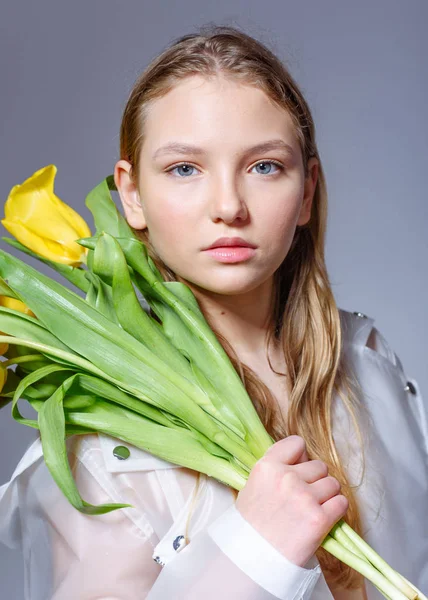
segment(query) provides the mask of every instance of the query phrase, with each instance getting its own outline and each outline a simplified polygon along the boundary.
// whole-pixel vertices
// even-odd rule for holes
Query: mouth
[[[210,246],[204,250],[204,253],[208,254],[217,262],[233,264],[247,261],[255,255],[257,246],[241,238],[220,238]]]
[[[257,246],[250,242],[239,237],[221,237],[216,240],[213,244],[203,250],[209,250],[217,248],[234,248],[243,247],[255,249]]]

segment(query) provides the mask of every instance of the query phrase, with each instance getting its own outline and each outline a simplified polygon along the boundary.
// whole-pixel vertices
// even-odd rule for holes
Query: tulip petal
[[[76,232],[77,236],[75,239],[82,237],[91,237],[91,232],[89,226],[80,214],[60,199],[54,192],[54,181],[57,171],[56,165],[49,165],[38,171],[32,176],[37,178],[35,182],[40,188],[45,188],[46,193],[51,194],[51,200],[58,209],[62,216]]]
[[[79,238],[79,234],[63,219],[59,213],[51,211],[48,215],[43,213],[35,215],[29,220],[23,220],[17,215],[12,221],[18,223],[27,228],[34,235],[46,240],[50,240],[62,245],[70,246],[70,250],[73,254],[77,252],[77,254],[81,254],[81,247],[74,241]]]
[[[70,255],[70,250],[62,245],[51,240],[46,240],[33,234],[28,228],[19,223],[9,221],[5,219],[1,221],[3,225],[14,237],[31,250],[38,254],[55,262],[59,262],[65,264],[74,265],[83,262],[85,257],[85,253],[83,247],[81,252],[74,255]],[[77,248],[81,248],[77,243]]]
[[[81,216],[81,215],[55,195],[53,195],[52,200],[65,220],[69,223],[77,234],[76,240],[83,237],[89,237],[92,235],[89,227],[85,220]]]
[[[57,171],[56,165],[49,165],[37,171],[20,185],[14,186],[11,191],[5,206],[5,215],[7,219],[11,218],[8,213],[10,210],[13,218],[17,213],[23,223],[32,218],[33,211],[28,209],[35,208],[40,217],[40,210],[47,209],[50,218],[52,218],[52,207],[48,204],[53,204],[58,210],[63,220],[74,230],[76,234],[72,239],[77,239],[81,237],[91,237],[91,232],[89,226],[83,218],[71,207],[62,201],[54,192],[54,181]],[[30,199],[30,206],[25,205]],[[37,200],[37,206],[31,206],[35,204],[35,200]]]
[[[21,184],[15,185],[11,190],[5,205],[5,219],[13,219],[16,214],[24,221],[26,217],[30,218],[34,211],[40,201],[44,202],[48,201],[48,207],[50,204],[49,198],[53,193],[54,180],[57,170],[54,165],[50,165],[37,171],[30,177]]]
[[[5,209],[6,220],[20,223],[25,226],[30,227],[35,234],[48,239],[53,239],[61,243],[68,243],[73,242],[80,237],[78,233],[63,216],[57,209],[55,204],[52,200],[52,196],[45,194],[43,189],[29,194],[19,194],[12,198],[14,204],[9,204],[8,212]],[[12,199],[9,196],[7,203]]]
[[[6,229],[19,241],[37,253],[51,260],[68,264],[80,263],[84,261],[87,251],[82,249],[74,240],[91,235],[90,228],[81,216],[73,209],[59,199],[54,193],[54,180],[57,170],[55,165],[49,165],[37,171],[29,178],[21,184],[13,187],[5,204],[5,218],[2,222]]]

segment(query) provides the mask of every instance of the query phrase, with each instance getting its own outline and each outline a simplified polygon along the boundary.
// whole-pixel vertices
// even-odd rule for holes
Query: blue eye
[[[177,169],[195,169],[195,167],[189,164],[185,163],[182,163],[173,167],[167,171],[168,174],[171,173]],[[188,170],[184,172],[184,177],[187,177],[189,174]]]
[[[272,165],[273,165],[279,169],[279,170],[283,170],[284,168],[282,164],[276,161],[271,160],[267,160],[265,161],[261,161],[255,165],[254,165],[253,169],[254,168],[262,166],[265,167],[266,165],[269,166],[269,170],[266,172],[267,171],[258,172],[261,174],[270,174]]]

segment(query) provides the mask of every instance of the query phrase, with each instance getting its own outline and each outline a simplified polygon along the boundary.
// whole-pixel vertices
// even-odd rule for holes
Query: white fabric
[[[319,565],[311,571],[309,577],[305,569],[284,560],[284,557],[244,519],[233,503],[214,523],[208,527],[208,533],[225,554],[244,572],[248,574],[262,587],[268,591],[274,596],[283,600],[308,596],[318,579],[321,570]],[[267,558],[269,562],[269,570],[265,569]],[[241,548],[248,548],[251,552],[243,552]],[[235,536],[229,535],[232,530]]]
[[[234,505],[235,494],[225,485],[202,474],[198,482],[197,472],[161,460],[141,450],[107,436],[94,434],[67,438],[67,447],[71,467],[82,497],[92,504],[117,502],[133,504],[134,508],[123,509],[101,516],[85,516],[71,506],[57,487],[44,463],[40,441],[36,440],[25,453],[9,482],[0,487],[0,541],[23,552],[25,596],[26,600],[164,600],[168,598],[188,600],[246,599],[331,600],[332,596],[315,556],[302,568],[294,565],[276,551],[240,514]],[[361,416],[366,457],[366,471],[361,485],[356,491],[367,542],[396,569],[426,593],[428,589],[428,412],[416,381],[405,376],[401,362],[375,327],[372,319],[341,310],[344,358],[352,367],[361,386],[362,411]],[[352,482],[358,484],[361,473],[355,433],[340,400],[334,399],[334,437]],[[116,445],[126,445],[132,454],[122,461],[112,455]],[[368,600],[380,600],[382,596],[366,582]],[[173,543],[180,536],[186,536],[186,525],[189,543],[175,549]],[[415,386],[416,394],[405,390],[408,380]],[[370,333],[370,347],[366,346]]]

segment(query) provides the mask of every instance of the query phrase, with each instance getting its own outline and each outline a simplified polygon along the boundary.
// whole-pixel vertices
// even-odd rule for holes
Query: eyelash
[[[252,168],[255,168],[257,165],[262,164],[273,164],[278,167],[280,171],[284,171],[284,165],[278,161],[274,160],[262,160],[254,164]],[[174,165],[167,170],[166,171],[167,174],[171,174],[173,170],[182,166],[188,166],[192,167],[196,169],[197,167],[189,163],[183,162],[178,164]],[[180,178],[184,179],[187,177],[181,177]],[[267,175],[271,175],[269,172]]]

